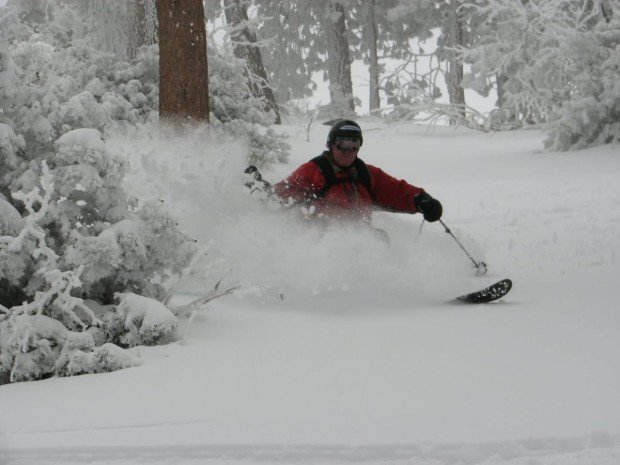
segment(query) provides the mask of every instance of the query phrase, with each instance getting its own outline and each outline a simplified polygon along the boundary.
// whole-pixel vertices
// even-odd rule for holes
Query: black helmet
[[[327,144],[330,148],[334,143],[337,137],[359,139],[362,144],[363,142],[362,131],[359,125],[353,120],[341,119],[334,123],[331,128],[328,135]]]

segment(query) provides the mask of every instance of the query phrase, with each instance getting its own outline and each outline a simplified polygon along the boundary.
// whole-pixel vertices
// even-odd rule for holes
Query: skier
[[[432,197],[423,189],[394,178],[375,166],[365,164],[357,155],[363,143],[362,129],[355,121],[342,119],[335,122],[329,132],[327,139],[327,149],[319,156],[300,166],[289,177],[273,186],[273,192],[284,203],[290,205],[306,204],[311,212],[318,217],[359,219],[367,223],[371,222],[373,208],[406,213],[422,213],[426,221],[433,222],[439,220],[442,215],[442,205],[438,200]]]
[[[472,261],[479,275],[486,274],[487,266],[484,262],[473,259],[444,223],[440,221],[442,214],[442,205],[422,188],[394,178],[375,166],[365,164],[357,155],[363,143],[362,130],[356,122],[351,120],[337,120],[331,128],[327,140],[327,149],[322,154],[297,168],[291,175],[273,186],[263,178],[254,165],[244,170],[247,176],[245,185],[252,192],[260,192],[270,197],[276,196],[283,205],[306,205],[308,213],[316,217],[360,220],[377,233],[379,237],[389,243],[389,238],[385,232],[370,225],[373,208],[406,213],[422,213],[426,221],[432,222],[439,221]],[[487,303],[500,299],[510,291],[513,282],[509,279],[503,279],[479,291],[459,296],[454,301],[461,303]]]

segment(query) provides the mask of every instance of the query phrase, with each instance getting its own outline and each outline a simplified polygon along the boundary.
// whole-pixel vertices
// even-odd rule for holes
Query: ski
[[[459,296],[454,299],[453,302],[458,303],[472,303],[470,304],[488,303],[499,299],[505,296],[512,288],[512,281],[509,279],[503,279],[479,291]]]

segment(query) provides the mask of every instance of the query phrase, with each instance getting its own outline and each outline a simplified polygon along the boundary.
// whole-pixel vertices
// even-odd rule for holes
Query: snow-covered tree
[[[76,28],[76,33],[90,45],[101,50],[114,53],[124,59],[135,59],[141,46],[155,44],[157,36],[157,17],[155,0],[55,0],[58,4],[67,6],[77,12],[83,20]]]
[[[413,92],[415,101],[425,100],[430,102],[440,94],[436,84],[436,79],[438,72],[443,74],[448,92],[450,107],[445,107],[446,114],[452,123],[461,122],[467,122],[468,111],[465,100],[463,80],[463,59],[459,50],[470,41],[475,27],[471,22],[471,18],[462,7],[463,0],[441,0],[437,1],[423,0],[398,0],[397,5],[389,11],[390,17],[408,22],[419,31],[418,36],[425,39],[435,33],[437,41],[437,48],[428,54],[422,54],[437,60],[437,64],[431,66],[431,73],[423,80],[414,80]],[[416,95],[416,85],[428,90],[420,96]],[[413,108],[420,107],[419,103],[412,104],[408,102]],[[415,26],[421,23],[423,27]]]
[[[465,97],[463,85],[463,60],[457,49],[464,47],[465,20],[461,8],[462,0],[450,0],[445,7],[447,10],[447,23],[444,28],[445,44],[447,47],[448,65],[447,84],[450,104],[456,108],[463,119],[465,116]],[[451,119],[451,123],[455,123],[455,119]]]
[[[281,124],[280,111],[266,73],[263,63],[261,48],[257,38],[255,22],[250,20],[248,14],[248,7],[250,3],[248,0],[224,0],[224,14],[232,43],[235,57],[244,60],[246,66],[249,89],[252,96],[265,101],[265,109],[275,114],[274,124]]]
[[[285,136],[278,133],[270,127],[273,122],[273,113],[265,111],[265,101],[263,97],[255,97],[249,92],[248,75],[245,60],[237,58],[225,49],[220,51],[213,45],[209,45],[209,89],[210,95],[211,125],[220,126],[236,138],[246,140],[248,148],[247,158],[249,163],[261,166],[280,162],[284,162],[288,159],[290,148]]]
[[[479,18],[478,39],[472,46],[464,50],[465,59],[471,63],[471,71],[467,78],[468,85],[484,93],[495,81],[501,101],[500,113],[496,119],[499,123],[516,120],[525,123],[549,123],[551,128],[547,147],[564,150],[617,140],[620,136],[618,131],[619,97],[617,83],[620,79],[618,64],[620,37],[618,3],[606,0],[533,0],[516,2],[511,0],[481,0],[467,3],[465,7]]]
[[[191,243],[178,231],[170,217],[158,208],[148,204],[142,207],[132,207],[118,182],[121,177],[122,163],[107,152],[97,130],[79,129],[63,135],[57,142],[57,155],[51,169],[45,161],[30,164],[30,168],[18,179],[23,189],[13,193],[14,200],[24,207],[25,216],[13,213],[13,224],[0,239],[0,277],[5,289],[20,288],[21,294],[0,293],[4,300],[0,304],[0,382],[38,379],[53,375],[66,375],[105,371],[135,364],[119,347],[111,346],[112,342],[128,347],[134,345],[126,339],[133,330],[128,316],[120,326],[112,324],[120,314],[141,312],[142,305],[123,304],[127,298],[117,292],[133,292],[161,300],[165,295],[164,287],[155,282],[165,282],[167,272],[179,274],[193,253]],[[169,341],[176,327],[168,322],[173,315],[161,317],[161,310],[149,314],[149,324],[162,328],[141,343],[157,344]],[[112,305],[115,297],[122,303],[117,307]],[[143,315],[141,326],[148,319]]]
[[[159,105],[159,57],[157,45],[142,46],[135,59],[130,62],[123,61],[118,55],[91,46],[93,40],[71,32],[89,23],[88,16],[83,16],[80,9],[59,6],[51,0],[50,6],[55,4],[53,20],[37,25],[37,35],[33,35],[32,27],[17,18],[17,8],[0,9],[5,20],[0,32],[15,45],[0,47],[0,58],[4,72],[0,72],[0,104],[4,88],[7,100],[5,116],[20,127],[18,133],[24,135],[30,151],[34,150],[34,139],[45,140],[43,147],[64,131],[83,126],[102,129],[111,124],[137,123],[156,119]],[[212,123],[229,127],[236,136],[248,140],[248,158],[267,163],[287,159],[289,149],[283,138],[267,127],[273,120],[273,116],[264,112],[265,101],[248,94],[249,85],[243,61],[220,51],[212,43],[208,51],[210,58],[209,76],[210,84],[209,95]]]
[[[71,0],[49,0],[44,17],[24,8],[30,4],[13,1],[0,11],[0,383],[111,370],[135,364],[135,360],[122,351],[122,347],[170,342],[179,336],[177,319],[160,302],[169,302],[167,290],[188,264],[195,248],[160,202],[132,198],[122,187],[127,162],[106,145],[106,133],[156,119],[159,96],[158,45],[142,46],[131,62],[123,61],[117,54],[93,47],[93,42],[77,33],[87,20]],[[214,104],[214,125],[249,141],[248,158],[258,164],[286,159],[289,147],[267,125],[262,100],[248,98],[242,60],[222,56],[212,50],[214,60],[211,97]]]
[[[156,202],[132,198],[122,187],[127,162],[108,148],[103,134],[115,127],[149,121],[157,106],[157,47],[143,47],[132,64],[123,61],[113,54],[91,48],[71,32],[81,23],[74,9],[51,2],[44,18],[24,10],[25,3],[12,2],[0,12],[0,383],[111,370],[135,364],[135,360],[120,348],[141,344],[165,343],[177,337],[175,317],[156,305],[166,297],[167,286],[185,269],[194,251],[193,243],[181,232],[173,218]]]
[[[130,60],[136,58],[141,47],[155,43],[158,36],[158,29],[155,0],[134,0],[127,3],[128,13],[128,40],[127,55]]]
[[[2,28],[6,41],[0,48],[0,103],[2,110],[0,118],[22,136],[28,149],[28,158],[32,158],[48,150],[54,140],[68,130],[80,127],[102,129],[114,122],[126,121],[134,123],[151,119],[155,113],[158,97],[157,74],[157,62],[152,49],[145,48],[133,64],[121,61],[114,55],[96,50],[80,41],[72,42],[71,36],[72,25],[80,21],[69,8],[60,8],[55,13],[54,22],[38,25],[36,32],[26,22],[8,20]]]
[[[288,102],[293,99],[307,97],[316,89],[316,85],[312,81],[312,73],[318,68],[320,61],[316,53],[305,52],[309,42],[313,36],[313,28],[316,22],[301,15],[306,9],[299,10],[296,2],[281,2],[273,0],[259,0],[256,4],[256,15],[265,19],[257,24],[257,39],[266,43],[263,55],[265,66],[269,80],[273,87],[277,102]]]
[[[74,32],[88,44],[100,50],[111,52],[124,59],[135,59],[141,46],[155,44],[157,35],[157,18],[155,0],[50,0],[45,2],[53,6],[60,5],[66,6],[79,14],[82,22],[75,25]]]
[[[571,91],[567,100],[562,102],[557,117],[550,122],[549,135],[544,144],[551,150],[568,150],[585,148],[589,146],[620,141],[620,5],[616,4],[616,9],[612,16],[612,8],[601,10],[606,20],[595,25],[591,31],[580,37],[576,34],[569,38],[573,45],[570,56],[574,62],[571,67],[570,82]],[[602,1],[601,6],[607,4]]]
[[[104,315],[97,316],[86,302],[93,301],[102,306],[112,305],[117,294],[131,292],[162,301],[166,294],[165,283],[175,275],[179,276],[193,254],[193,244],[178,229],[173,219],[157,205],[149,202],[140,205],[127,195],[121,185],[124,161],[108,151],[98,130],[84,128],[68,132],[56,141],[49,162],[30,162],[27,169],[11,183],[14,202],[24,208],[25,214],[20,223],[9,225],[7,234],[0,237],[0,279],[22,291],[11,300],[3,300],[0,304],[5,309],[1,329],[7,336],[8,346],[1,346],[3,355],[0,378],[11,371],[11,380],[36,379],[53,373],[61,374],[55,364],[53,371],[43,370],[41,365],[22,364],[20,360],[40,346],[30,339],[40,324],[49,329],[53,324],[53,346],[61,347],[67,333],[59,330],[86,332],[98,338],[99,344],[94,344],[86,334],[80,339],[81,343],[70,348],[89,352],[104,343],[116,342],[130,329],[125,325],[112,330],[104,325]],[[28,331],[27,321],[36,326],[34,332]],[[19,362],[22,373],[15,375],[15,366]],[[24,339],[16,346],[10,344],[17,339]],[[55,352],[54,364],[62,354]],[[162,340],[148,340],[152,343],[166,342]],[[14,298],[25,299],[24,303],[17,302]],[[18,352],[12,351],[16,347],[23,347]],[[110,312],[119,311],[109,307]]]
[[[352,58],[350,42],[353,35],[349,28],[350,6],[355,3],[351,0],[322,0],[311,2],[296,0],[289,2],[279,2],[272,0],[259,0],[255,2],[258,16],[265,19],[259,25],[258,34],[260,39],[270,41],[270,46],[265,49],[265,66],[280,101],[287,101],[308,96],[315,90],[316,86],[311,79],[314,72],[323,72],[324,80],[329,82],[330,95],[329,112],[344,114],[354,111],[350,66]]]
[[[378,110],[381,104],[381,93],[390,100],[393,95],[389,88],[400,87],[403,82],[396,83],[398,72],[386,74],[384,60],[390,60],[404,63],[411,59],[412,53],[411,42],[415,39],[424,39],[430,35],[428,28],[420,21],[413,17],[403,18],[400,14],[389,14],[398,4],[398,0],[372,0],[365,2],[351,2],[346,12],[352,35],[350,39],[353,56],[357,59],[362,59],[368,67],[368,79],[370,111]]]
[[[370,111],[379,109],[381,100],[380,97],[380,88],[379,84],[380,76],[380,71],[378,47],[377,5],[375,0],[369,0],[365,14],[366,19],[364,27],[366,41],[368,53],[369,79],[369,107]]]
[[[380,105],[379,91],[389,92],[389,84],[385,86],[382,61],[388,58],[402,60],[410,56],[409,40],[418,36],[428,37],[428,28],[424,27],[421,20],[404,21],[397,15],[387,15],[397,4],[398,0],[374,0],[370,3],[351,0],[323,0],[315,2],[296,1],[292,2],[275,2],[271,0],[260,0],[255,2],[258,17],[259,35],[267,44],[265,65],[281,102],[306,97],[314,91],[316,86],[312,79],[313,73],[322,73],[325,81],[329,82],[330,96],[329,104],[334,112],[344,114],[353,111],[356,100],[351,85],[351,61],[362,58],[368,65],[372,110]]]

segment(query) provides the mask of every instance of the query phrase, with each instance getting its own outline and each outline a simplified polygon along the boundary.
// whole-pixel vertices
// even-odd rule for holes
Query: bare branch
[[[218,298],[231,294],[235,291],[240,288],[240,286],[236,286],[222,290],[219,290],[218,288],[222,280],[220,280],[212,291],[206,295],[195,300],[187,304],[175,307],[171,307],[171,311],[178,317],[188,317],[194,312],[199,310],[209,302]]]

